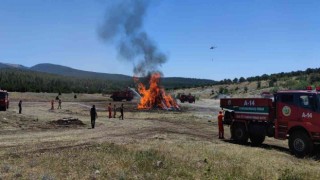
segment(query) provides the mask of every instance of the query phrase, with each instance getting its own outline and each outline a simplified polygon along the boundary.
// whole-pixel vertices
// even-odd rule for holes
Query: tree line
[[[15,69],[0,69],[0,88],[5,89],[9,91],[26,92],[53,92],[58,93],[56,92],[72,93],[70,92],[79,93],[108,93],[122,88],[133,84],[133,81],[123,82],[118,82],[106,80],[87,78],[77,78],[65,76],[37,72],[25,70]]]
[[[27,70],[10,68],[6,69],[0,69],[0,88],[10,91],[25,92],[40,92],[57,93],[61,92],[66,93],[112,93],[112,92],[125,89],[127,87],[135,87],[134,79],[123,80],[119,81],[115,80],[110,80],[95,78],[84,78],[59,75],[52,74]],[[202,80],[186,78],[165,78],[162,83],[166,89],[171,89],[186,88],[191,87],[195,87],[207,85],[212,85],[216,82],[209,80]]]
[[[288,78],[293,77],[301,77],[297,79],[300,79],[304,77],[304,80],[308,82],[306,83],[314,84],[320,82],[320,68],[309,68],[304,71],[298,70],[300,71],[294,71],[285,73],[285,72],[278,73],[267,75],[269,74],[264,74],[260,76],[254,76],[246,78],[242,77],[238,78],[234,78],[233,80],[229,79],[225,79],[218,82],[216,83],[220,85],[225,84],[239,83],[246,82],[261,81],[266,80],[264,81],[269,81],[269,86],[273,86],[275,82],[276,82],[280,79]]]

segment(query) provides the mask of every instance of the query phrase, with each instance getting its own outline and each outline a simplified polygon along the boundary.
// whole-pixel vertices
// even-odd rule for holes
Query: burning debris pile
[[[99,36],[104,42],[115,44],[119,55],[120,59],[130,62],[134,65],[133,69],[134,77],[145,77],[149,74],[152,74],[150,81],[150,88],[148,89],[136,78],[134,82],[138,83],[138,89],[142,97],[137,109],[148,109],[159,108],[169,110],[174,109],[176,110],[180,108],[171,96],[166,94],[164,89],[159,86],[159,82],[161,77],[159,69],[159,67],[167,61],[167,57],[150,38],[143,28],[144,20],[148,9],[152,3],[148,0],[119,0],[114,3],[110,3],[103,23],[98,30]]]
[[[159,86],[161,76],[160,73],[153,73],[151,76],[149,83],[150,86],[148,90],[137,78],[135,80],[137,84],[138,82],[138,90],[139,92],[142,96],[138,105],[138,109],[147,109],[145,110],[154,109],[175,110],[181,110],[175,100],[171,97],[171,95],[166,94],[165,89]]]

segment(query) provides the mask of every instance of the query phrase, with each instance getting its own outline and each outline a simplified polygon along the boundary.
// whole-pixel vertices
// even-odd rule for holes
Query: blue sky
[[[284,0],[235,1],[197,0],[159,0],[148,9],[144,25],[145,30],[162,51],[168,55],[169,60],[161,69],[166,77],[188,77],[220,80],[225,78],[246,77],[258,75],[299,70],[320,67],[320,1]],[[102,24],[109,1],[105,0],[0,0],[0,62],[21,64],[27,66],[32,66],[39,63],[51,63],[64,65],[83,70],[132,75],[133,64],[119,60],[114,45],[102,42],[98,37],[97,28]],[[209,50],[210,46],[217,46],[216,50]]]

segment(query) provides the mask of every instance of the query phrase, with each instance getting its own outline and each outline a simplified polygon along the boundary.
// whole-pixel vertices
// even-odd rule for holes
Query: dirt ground
[[[18,114],[18,99],[11,97],[10,108],[5,112],[0,112],[0,135],[0,147],[8,147],[24,145],[35,142],[40,143],[54,142],[55,141],[66,142],[71,141],[78,144],[94,141],[100,142],[105,141],[120,143],[127,143],[144,139],[151,139],[155,138],[166,139],[189,139],[210,141],[216,136],[214,130],[216,123],[207,122],[214,119],[218,111],[217,102],[214,100],[200,102],[196,104],[181,104],[181,111],[165,111],[161,110],[141,111],[136,109],[137,101],[127,102],[124,101],[125,113],[125,117],[123,121],[118,119],[119,111],[116,118],[108,119],[106,108],[109,103],[116,104],[118,108],[121,103],[117,102],[115,103],[100,95],[96,95],[92,99],[96,101],[98,96],[105,101],[100,100],[94,102],[82,101],[78,99],[74,102],[71,101],[62,103],[62,109],[56,109],[58,104],[56,101],[55,106],[55,110],[50,110],[51,106],[49,100],[42,102],[37,98],[35,102],[31,99],[23,98],[23,103],[22,114]],[[56,121],[65,118],[76,118],[82,121],[86,125],[82,126],[65,127],[52,125],[51,121]],[[95,129],[91,129],[90,124],[89,110],[94,103],[98,112],[98,116]]]
[[[27,98],[23,98],[23,107],[22,114],[18,114],[18,100],[15,95],[11,100],[9,109],[5,112],[0,112],[0,135],[0,147],[9,147],[23,145],[36,142],[41,143],[52,142],[56,141],[65,142],[71,141],[75,143],[84,143],[94,141],[102,142],[107,141],[119,143],[128,143],[145,139],[158,139],[177,140],[212,141],[217,140],[217,124],[216,117],[219,110],[219,100],[203,99],[193,104],[185,103],[180,105],[182,111],[169,111],[159,110],[141,111],[136,109],[137,101],[128,102],[113,102],[109,99],[100,95],[83,95],[81,100],[81,97],[74,101],[67,97],[68,101],[62,103],[62,109],[57,109],[58,103],[55,101],[55,109],[51,110],[50,98],[45,98],[46,102],[41,102],[38,96],[35,100],[29,99],[33,96],[37,96],[37,94],[29,94]],[[117,108],[123,103],[125,108],[125,117],[123,121],[118,119],[120,113],[116,114],[117,118],[108,119],[106,108],[109,103],[116,104]],[[51,121],[56,121],[65,118],[76,118],[83,122],[85,126],[75,126],[69,127],[52,125]],[[98,112],[98,116],[95,129],[91,129],[89,111],[93,103],[96,107]],[[267,140],[267,143],[286,147],[286,143]],[[229,137],[228,127],[226,127],[226,137]],[[89,102],[90,98],[97,101]]]
[[[7,112],[0,111],[0,158],[8,162],[13,152],[19,156],[36,152],[57,151],[93,144],[110,143],[118,145],[142,146],[147,146],[150,148],[155,148],[160,144],[169,144],[168,146],[162,145],[168,148],[172,145],[183,143],[194,145],[201,143],[210,146],[222,147],[227,147],[226,152],[233,148],[245,148],[243,152],[250,148],[254,151],[258,150],[260,154],[266,153],[270,150],[278,156],[289,157],[289,162],[296,158],[291,156],[287,148],[287,142],[275,140],[271,138],[267,138],[262,147],[256,148],[236,145],[228,140],[230,136],[228,127],[225,127],[226,140],[222,141],[218,139],[217,125],[216,117],[219,110],[219,101],[211,99],[201,99],[194,104],[185,103],[180,105],[182,111],[166,111],[160,110],[140,111],[136,109],[137,101],[126,102],[111,102],[109,98],[99,95],[78,95],[78,99],[73,99],[73,94],[62,95],[62,109],[56,109],[57,101],[55,104],[55,109],[51,110],[50,100],[56,96],[52,94],[19,93],[13,93],[11,97],[10,107]],[[108,103],[114,104],[118,107],[123,103],[125,108],[125,116],[123,121],[116,118],[108,119],[106,109]],[[80,125],[66,126],[50,123],[65,118],[69,118],[81,120],[85,125]],[[89,110],[93,104],[97,106],[98,116],[95,129],[91,129],[90,124]],[[18,114],[18,101],[23,98],[23,105],[22,114]],[[15,177],[4,174],[3,177]]]

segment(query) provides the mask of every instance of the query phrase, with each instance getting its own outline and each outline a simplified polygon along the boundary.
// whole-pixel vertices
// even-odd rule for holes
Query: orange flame
[[[160,73],[152,73],[151,77],[149,82],[150,86],[148,90],[140,81],[139,83],[136,77],[134,78],[136,83],[138,83],[138,90],[142,97],[141,96],[140,102],[138,105],[138,109],[146,109],[159,108],[168,110],[172,109],[179,110],[179,107],[175,100],[170,96],[172,95],[167,94],[163,88],[159,86],[160,79],[161,77]]]

